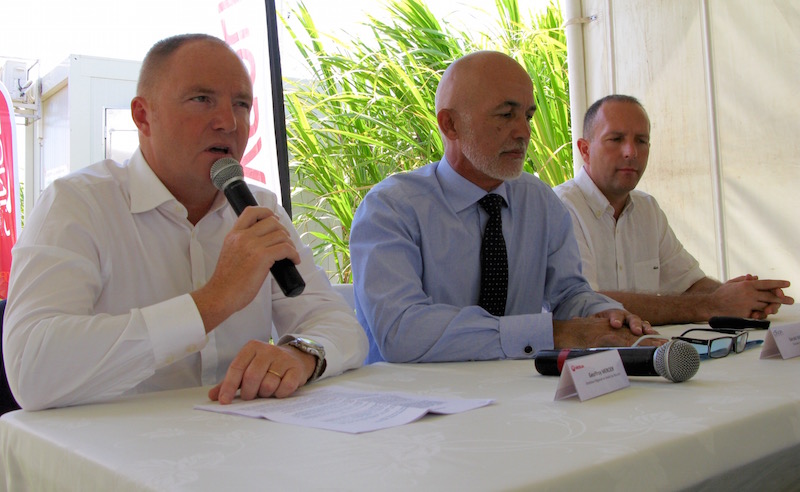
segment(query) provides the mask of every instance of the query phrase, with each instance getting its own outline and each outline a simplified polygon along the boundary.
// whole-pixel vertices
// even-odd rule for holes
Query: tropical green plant
[[[392,0],[386,5],[391,19],[387,22],[370,17],[367,24],[373,35],[368,39],[343,40],[319,32],[302,1],[290,13],[302,27],[296,30],[283,20],[312,74],[310,81],[286,81],[287,139],[294,178],[293,205],[295,226],[305,235],[311,235],[316,262],[327,265],[334,282],[350,282],[349,232],[355,210],[369,189],[388,175],[415,168],[441,158],[443,151],[434,111],[434,95],[442,72],[454,60],[477,49],[492,49],[508,53],[526,67],[534,82],[537,110],[533,120],[534,133],[524,168],[554,186],[572,176],[572,155],[565,45],[561,13],[554,1],[543,13],[529,14],[530,20],[523,19],[516,0],[496,0],[496,32],[469,32],[442,25],[422,0]]]

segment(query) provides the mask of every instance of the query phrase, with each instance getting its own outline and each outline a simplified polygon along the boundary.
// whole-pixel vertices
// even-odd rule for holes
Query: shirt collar
[[[600,217],[603,213],[608,212],[613,216],[614,212],[613,208],[608,200],[599,189],[585,170],[585,167],[581,167],[578,171],[575,177],[575,181],[585,197],[588,204],[595,216]],[[629,195],[623,211],[634,206]]]
[[[130,208],[132,214],[148,212],[155,209],[164,204],[171,203],[185,215],[189,215],[185,208],[171,193],[157,176],[143,156],[141,149],[137,148],[127,164],[130,184]],[[223,194],[218,192],[214,202],[209,213],[214,212],[226,204]]]
[[[462,176],[453,169],[445,157],[440,160],[436,170],[437,178],[443,191],[445,197],[448,201],[455,212],[457,213],[475,204],[488,193],[486,191]],[[510,203],[507,196],[507,183],[504,182],[491,192],[502,196],[506,201],[506,203]]]

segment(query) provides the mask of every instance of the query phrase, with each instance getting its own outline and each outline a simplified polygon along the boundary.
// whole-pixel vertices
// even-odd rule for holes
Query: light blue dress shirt
[[[350,243],[357,316],[371,341],[368,363],[384,360],[392,362],[422,362],[532,358],[537,350],[553,348],[552,318],[563,320],[578,316],[586,316],[608,309],[622,309],[620,304],[593,291],[581,274],[581,260],[568,211],[548,186],[532,175],[525,173],[518,179],[504,183],[492,192],[503,196],[509,206],[502,211],[503,230],[509,257],[509,290],[505,316],[494,317],[477,305],[480,286],[480,251],[482,235],[488,216],[477,203],[487,192],[456,173],[444,159],[418,169],[386,178],[369,192],[356,212],[351,231]]]

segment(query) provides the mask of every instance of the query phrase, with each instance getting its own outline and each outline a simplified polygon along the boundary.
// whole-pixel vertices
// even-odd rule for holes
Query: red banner
[[[11,250],[17,239],[19,219],[19,198],[18,194],[19,184],[17,175],[16,156],[15,118],[12,101],[9,94],[4,85],[0,82],[0,244],[0,298],[7,299],[9,276],[12,258]]]
[[[263,0],[216,0],[222,38],[237,52],[247,67],[253,84],[254,96],[248,147],[241,161],[246,178],[263,184],[274,191],[280,202],[281,195],[280,178],[278,174],[274,126],[272,120],[272,88],[270,74],[265,4]]]

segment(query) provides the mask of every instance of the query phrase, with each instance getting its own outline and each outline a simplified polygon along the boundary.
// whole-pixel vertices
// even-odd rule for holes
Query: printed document
[[[404,393],[370,392],[334,387],[304,389],[297,392],[294,396],[282,399],[269,398],[246,401],[237,401],[228,405],[221,405],[217,403],[196,405],[196,409],[255,418],[262,418],[277,422],[286,423],[349,433],[362,433],[411,423],[428,413],[443,414],[455,414],[488,405],[494,400],[486,399],[433,398]]]

